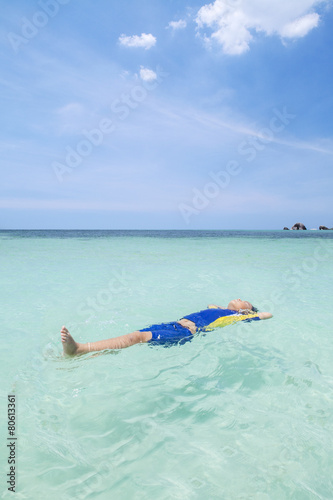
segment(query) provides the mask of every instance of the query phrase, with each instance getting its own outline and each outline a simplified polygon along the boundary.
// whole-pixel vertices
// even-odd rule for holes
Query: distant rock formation
[[[299,223],[294,224],[294,226],[290,229],[293,230],[307,230],[307,229],[304,224],[297,222]],[[333,226],[332,228],[329,228],[325,226],[321,225],[320,227],[319,225],[319,230],[333,230]],[[284,227],[283,230],[289,230],[289,228],[288,227]],[[310,230],[317,230],[314,228]]]
[[[294,226],[290,229],[295,230],[307,230],[307,229],[304,224],[297,222],[299,223],[294,224]]]

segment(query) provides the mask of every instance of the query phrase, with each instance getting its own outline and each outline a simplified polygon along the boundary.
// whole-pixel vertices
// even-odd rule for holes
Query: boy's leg
[[[82,354],[94,351],[99,351],[109,349],[118,349],[128,347],[135,344],[143,342],[148,342],[152,337],[152,333],[149,331],[135,331],[131,333],[114,338],[83,344],[75,342],[66,327],[63,326],[61,332],[61,341],[62,339],[64,353],[68,355],[75,355]]]

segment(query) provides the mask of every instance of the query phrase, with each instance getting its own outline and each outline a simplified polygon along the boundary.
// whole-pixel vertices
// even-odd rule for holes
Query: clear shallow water
[[[2,413],[6,417],[7,394],[16,391],[18,418],[18,465],[17,498],[36,499],[108,498],[131,499],[328,499],[333,498],[332,409],[333,379],[332,356],[333,232],[212,232],[135,232],[2,231],[0,235],[2,343],[0,372]],[[92,341],[119,335],[158,322],[175,320],[212,303],[225,304],[237,296],[250,300],[261,310],[270,310],[275,314],[272,320],[232,326],[196,336],[191,343],[170,348],[140,345],[105,355],[63,359],[58,332],[64,323],[79,341]],[[0,449],[2,478],[7,472],[7,452],[4,443]],[[13,495],[2,487],[2,498]]]

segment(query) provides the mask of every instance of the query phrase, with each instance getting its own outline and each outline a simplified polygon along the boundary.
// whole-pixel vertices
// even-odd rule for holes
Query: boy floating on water
[[[194,334],[200,331],[210,331],[217,327],[222,327],[240,321],[262,320],[271,318],[273,314],[266,312],[259,312],[250,302],[239,299],[235,299],[230,302],[226,308],[215,305],[209,305],[207,309],[185,316],[181,319],[175,322],[165,323],[151,326],[122,336],[94,342],[90,342],[82,344],[75,341],[64,325],[61,330],[61,340],[63,344],[64,354],[71,356],[83,354],[96,351],[125,348],[138,343],[168,344],[177,343],[183,343],[192,339]]]

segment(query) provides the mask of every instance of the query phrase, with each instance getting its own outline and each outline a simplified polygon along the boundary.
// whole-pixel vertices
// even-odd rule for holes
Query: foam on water
[[[33,233],[4,232],[0,234],[1,271],[2,349],[1,378],[2,414],[6,415],[7,393],[16,392],[18,417],[18,498],[27,499],[117,498],[122,499],[277,499],[328,499],[333,497],[332,412],[333,375],[332,360],[332,314],[333,244],[332,233],[287,234],[282,232],[104,233]],[[79,341],[91,341],[120,335],[157,322],[172,321],[212,303],[226,305],[229,300],[238,297],[250,300],[261,310],[270,310],[275,314],[272,320],[232,326],[196,336],[190,343],[169,348],[140,345],[106,354],[69,359],[62,358],[58,332],[64,323]],[[0,448],[2,476],[8,473],[5,445]],[[3,488],[3,499],[12,494]]]

